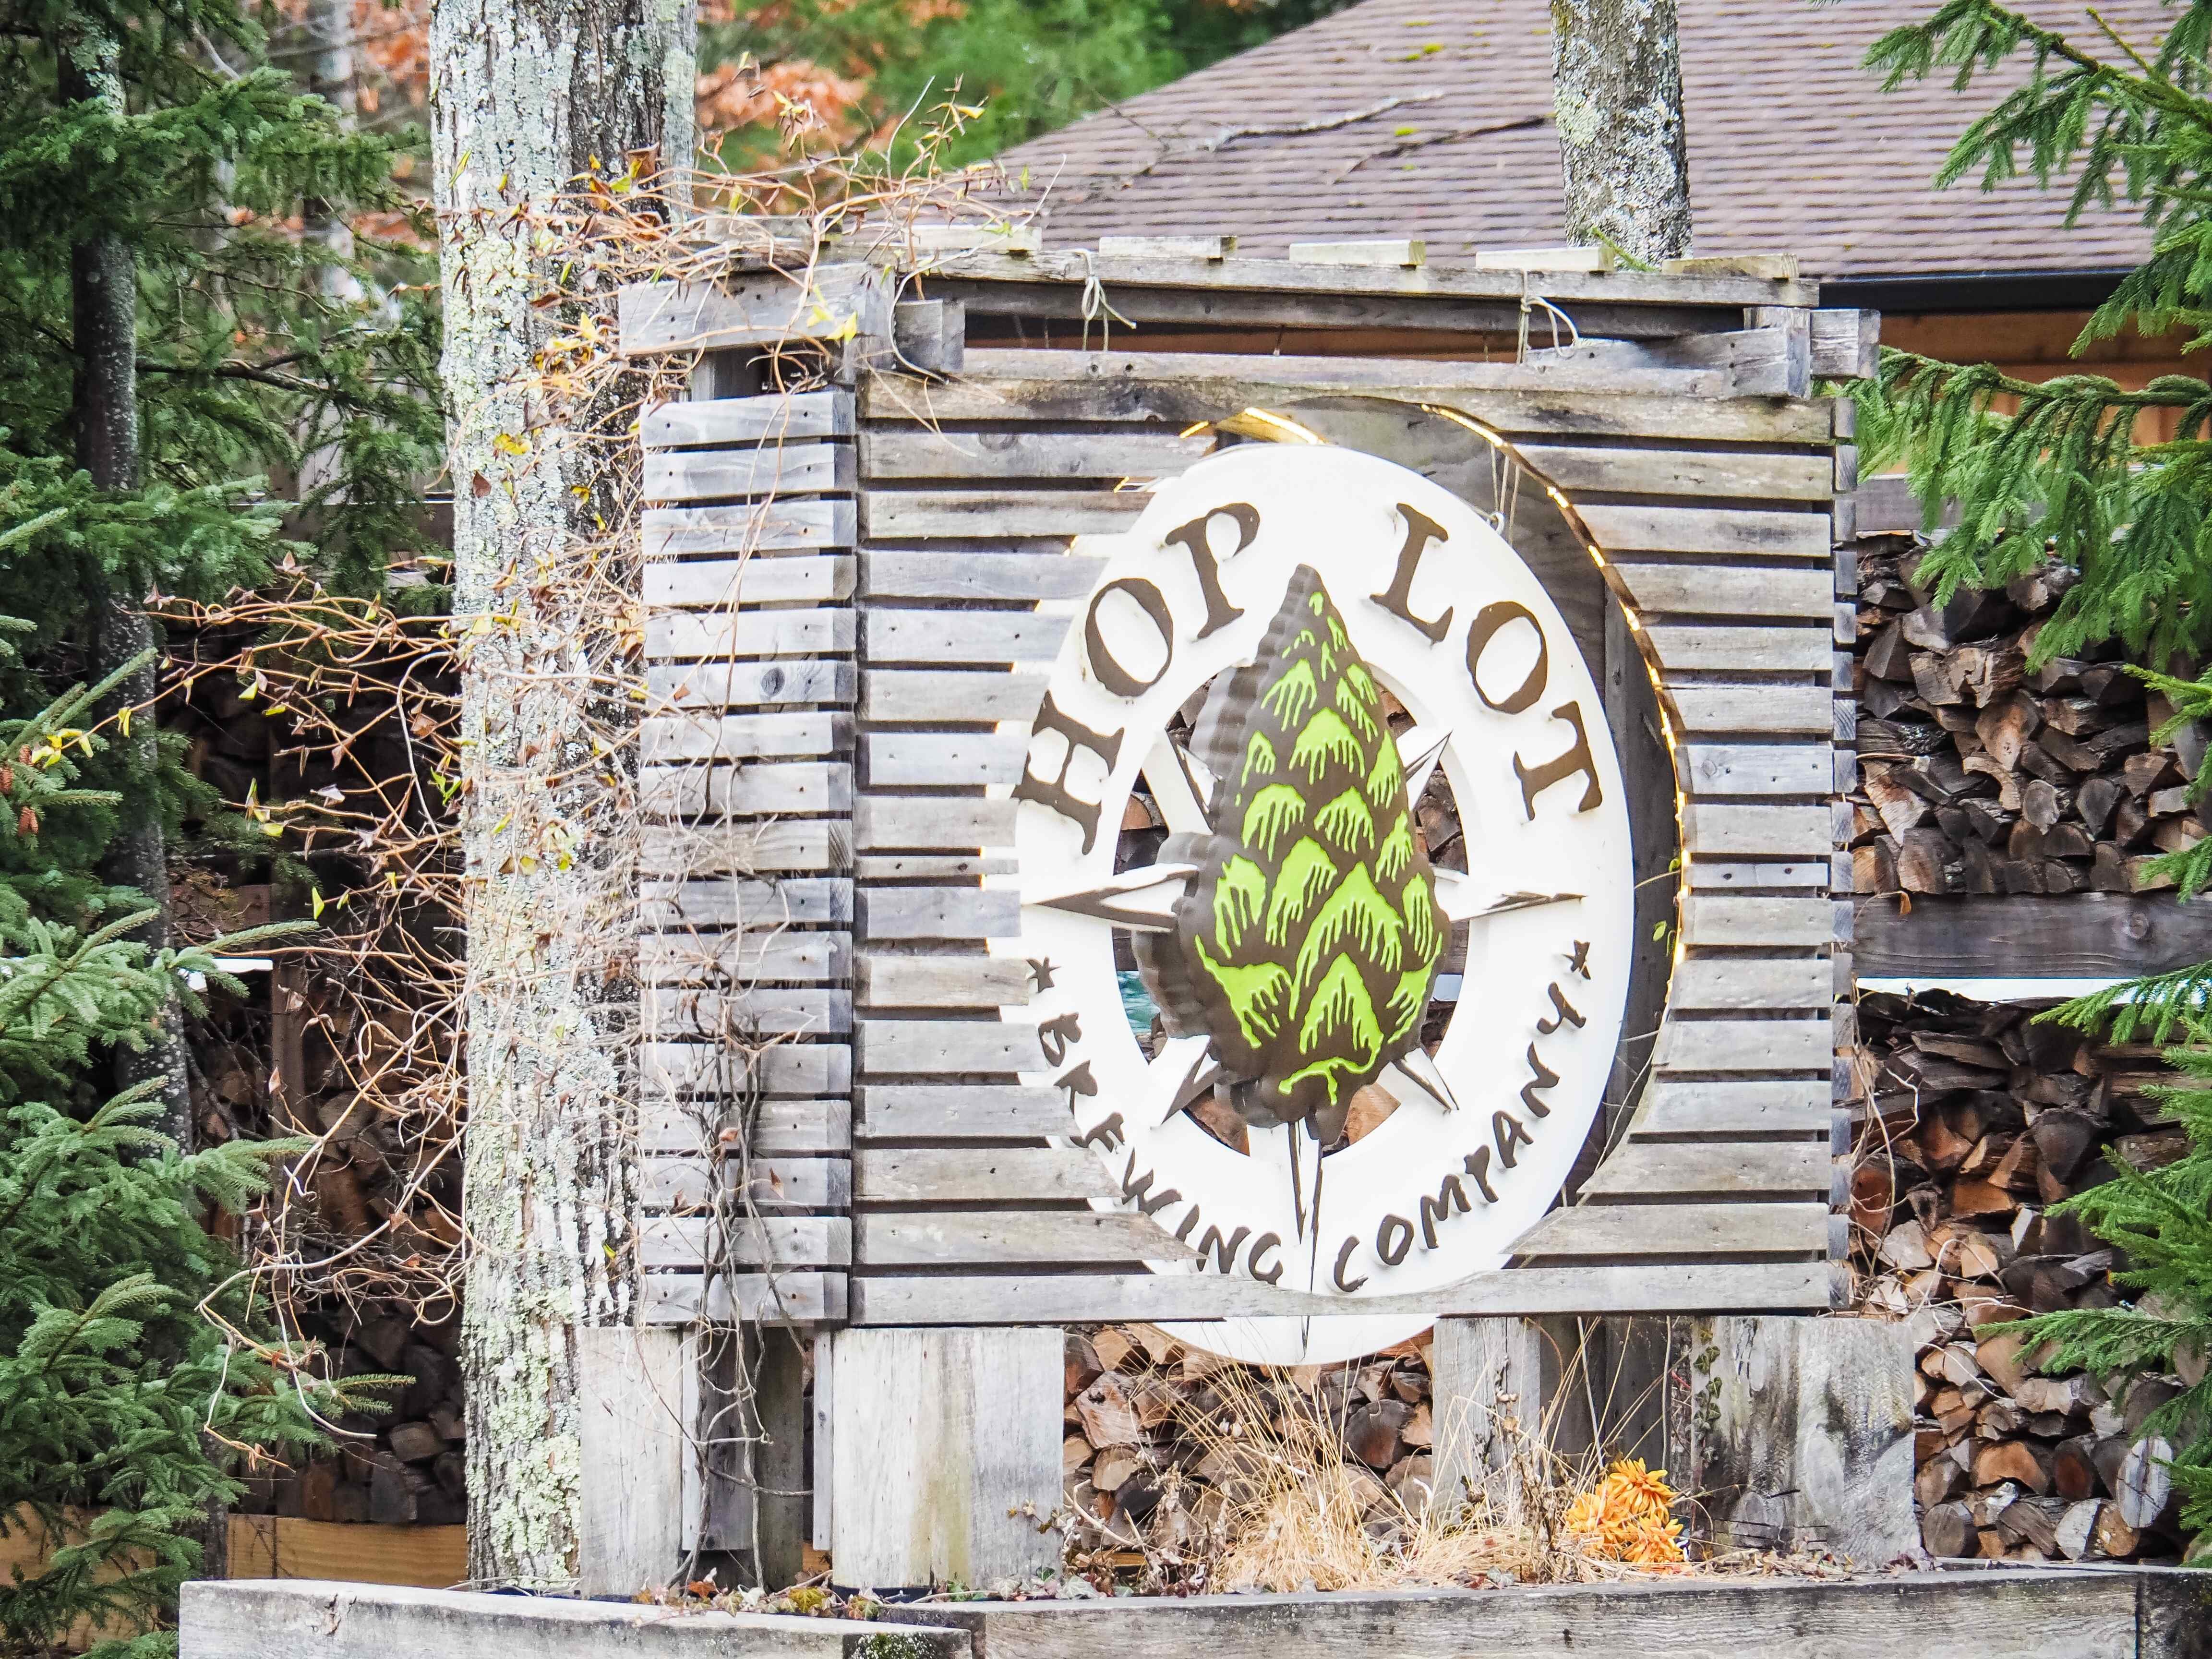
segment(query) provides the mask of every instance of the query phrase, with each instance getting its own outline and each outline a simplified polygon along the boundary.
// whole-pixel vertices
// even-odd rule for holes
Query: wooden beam
[[[2138,1572],[2000,1569],[1988,1571],[1883,1574],[1821,1582],[1772,1577],[1537,1586],[1498,1591],[1421,1590],[949,1602],[901,1607],[900,1615],[971,1632],[979,1659],[1061,1659],[1069,1655],[1114,1654],[1117,1659],[1344,1659],[1378,1653],[1401,1659],[1462,1659],[1465,1656],[1607,1653],[1676,1659],[1744,1650],[1781,1659],[1849,1654],[1868,1659],[2021,1659],[2062,1652],[2075,1659],[2128,1659],[2152,1650],[2137,1647]]]
[[[179,1648],[185,1659],[295,1659],[311,1652],[321,1659],[396,1659],[397,1656],[468,1653],[474,1659],[544,1659],[545,1655],[597,1653],[640,1659],[712,1650],[720,1659],[851,1659],[886,1651],[913,1655],[915,1659],[969,1659],[971,1646],[964,1632],[890,1623],[713,1613],[684,1613],[662,1606],[506,1595],[312,1580],[192,1582],[183,1591]]]
[[[1862,897],[1855,904],[1854,966],[1859,976],[1870,978],[2016,978],[2022,975],[2119,977],[2166,971],[2212,959],[2212,901],[2180,902],[2169,895],[2082,894],[2069,896],[1915,896],[1910,912],[1901,912],[1895,896]]]

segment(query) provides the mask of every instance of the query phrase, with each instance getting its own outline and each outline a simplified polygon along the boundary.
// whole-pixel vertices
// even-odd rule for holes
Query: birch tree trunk
[[[1571,242],[1590,245],[1602,238],[1649,264],[1690,252],[1692,226],[1675,0],[1552,0],[1556,126],[1562,155],[1565,230]]]
[[[577,453],[560,442],[528,380],[560,314],[532,309],[533,261],[545,253],[515,210],[538,208],[595,165],[615,173],[641,149],[689,161],[694,13],[686,0],[438,0],[431,24],[434,173],[441,228],[450,472],[455,503],[455,627],[463,641],[464,852],[468,959],[465,1198],[471,1245],[460,1354],[466,1382],[471,1577],[482,1583],[563,1590],[575,1585],[580,1518],[577,1327],[626,1322],[635,1313],[635,1135],[627,1082],[635,1004],[623,969],[634,938],[623,874],[584,832],[606,797],[589,734],[617,648],[606,618],[590,616],[563,563],[599,506]]]

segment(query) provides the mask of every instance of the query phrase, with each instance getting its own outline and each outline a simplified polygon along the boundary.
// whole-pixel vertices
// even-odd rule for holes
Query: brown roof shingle
[[[1542,0],[1366,0],[1361,4],[1017,148],[1001,158],[1046,195],[1050,241],[1075,246],[1109,234],[1234,233],[1247,253],[1279,255],[1292,239],[1425,236],[1433,258],[1561,241],[1559,156],[1552,127],[1548,7]],[[2092,210],[2071,230],[2063,227],[2066,193],[2016,179],[1987,195],[1972,180],[1938,192],[1929,183],[1959,132],[1996,99],[1992,82],[1957,94],[1944,74],[1885,96],[1861,60],[1881,33],[1931,13],[1936,0],[1849,0],[1816,8],[1798,0],[1679,0],[1697,252],[1794,250],[1808,276],[1833,277],[2102,270],[2132,265],[2148,251],[2148,234],[2132,212]],[[2116,0],[2099,9],[2141,50],[2155,43],[2166,13],[2159,0]],[[2026,9],[2056,27],[2091,29],[2077,6],[2033,0]]]

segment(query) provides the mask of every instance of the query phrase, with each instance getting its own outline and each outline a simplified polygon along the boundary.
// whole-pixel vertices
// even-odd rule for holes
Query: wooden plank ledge
[[[611,1659],[683,1652],[796,1659],[967,1659],[972,1650],[965,1632],[939,1626],[775,1615],[688,1613],[648,1605],[495,1595],[320,1580],[191,1582],[182,1589],[180,1659],[372,1659],[467,1653],[477,1659],[548,1659],[564,1655]]]

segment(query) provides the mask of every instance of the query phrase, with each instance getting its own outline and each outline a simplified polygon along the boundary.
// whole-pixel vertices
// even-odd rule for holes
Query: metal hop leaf
[[[1431,867],[1411,820],[1402,768],[1376,687],[1316,572],[1299,568],[1252,664],[1218,687],[1201,719],[1201,743],[1218,782],[1209,819],[1214,828],[1188,849],[1202,872],[1177,908],[1174,935],[1146,938],[1138,956],[1152,994],[1178,1030],[1204,1030],[1232,1085],[1231,1099],[1249,1120],[1285,1122],[1310,1118],[1322,1140],[1334,1139],[1353,1094],[1414,1042],[1449,926],[1434,900]]]

